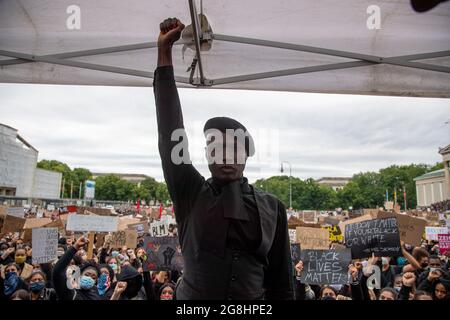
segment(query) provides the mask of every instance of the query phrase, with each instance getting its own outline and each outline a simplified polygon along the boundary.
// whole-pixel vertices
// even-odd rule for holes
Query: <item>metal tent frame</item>
[[[238,82],[309,73],[384,64],[445,73],[450,73],[450,67],[418,62],[416,60],[445,57],[450,56],[450,50],[389,57],[385,57],[338,50],[273,41],[227,35],[202,32],[194,0],[188,0],[194,37],[193,41],[179,40],[175,45],[194,44],[196,53],[190,69],[190,77],[174,76],[177,82],[188,84],[198,87],[208,87]],[[200,47],[202,42],[212,40],[268,47],[305,52],[327,55],[337,57],[353,59],[357,61],[327,64],[278,70],[213,79],[205,78]],[[127,75],[148,78],[153,78],[155,73],[140,70],[69,60],[73,58],[119,52],[123,52],[157,47],[157,42],[146,42],[129,45],[117,46],[47,55],[35,55],[12,51],[0,50],[0,55],[14,59],[0,60],[0,67],[27,63],[40,62]],[[194,77],[196,68],[199,75]]]

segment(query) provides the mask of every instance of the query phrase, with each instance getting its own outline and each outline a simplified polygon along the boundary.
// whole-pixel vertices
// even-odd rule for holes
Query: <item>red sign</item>
[[[439,244],[440,254],[443,255],[447,252],[450,252],[450,234],[438,234],[438,238]]]
[[[67,211],[71,213],[76,212],[77,212],[77,206],[73,205],[69,205],[68,207],[67,205]]]

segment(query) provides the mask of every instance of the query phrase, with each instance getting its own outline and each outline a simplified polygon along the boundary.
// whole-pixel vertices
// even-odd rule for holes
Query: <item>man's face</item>
[[[246,163],[247,157],[245,149],[245,145],[239,142],[239,140],[233,136],[226,134],[222,134],[221,141],[207,141],[207,148],[206,155],[209,164],[208,166],[213,178],[214,178],[221,183],[227,183],[242,178]]]
[[[440,268],[441,266],[441,262],[439,258],[435,259],[437,258],[430,258],[429,260],[429,264],[430,268]]]

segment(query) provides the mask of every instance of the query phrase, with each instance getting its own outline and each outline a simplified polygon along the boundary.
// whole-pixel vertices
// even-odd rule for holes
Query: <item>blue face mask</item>
[[[30,284],[30,290],[35,293],[37,293],[41,291],[45,286],[45,282],[43,281],[37,281],[39,282],[34,282]]]
[[[87,276],[82,276],[80,280],[80,288],[86,290],[88,290],[92,288],[95,284],[95,282],[91,277]]]
[[[403,257],[399,257],[398,256],[397,261],[398,266],[402,266],[406,265],[407,261],[407,259]]]
[[[116,257],[120,254],[119,253],[118,251],[112,251],[112,257]]]
[[[115,271],[117,271],[118,265],[116,263],[112,263],[108,265]]]
[[[99,295],[103,296],[106,292],[106,291],[110,286],[110,279],[108,274],[104,273],[102,273],[99,278],[98,281],[97,287]]]
[[[5,274],[4,289],[4,293],[6,296],[11,295],[15,290],[16,292],[17,285],[18,287],[19,278],[16,272],[8,272]]]

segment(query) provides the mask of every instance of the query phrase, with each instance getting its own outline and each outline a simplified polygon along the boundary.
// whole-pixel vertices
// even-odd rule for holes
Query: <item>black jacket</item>
[[[228,240],[217,235],[223,234],[230,222],[217,209],[218,199],[210,180],[205,180],[192,165],[184,163],[177,165],[171,161],[172,148],[180,142],[170,140],[174,129],[185,129],[172,66],[165,66],[155,69],[154,89],[157,112],[159,143],[159,149],[164,175],[175,210],[179,236],[184,262],[183,276],[176,289],[176,296],[179,300],[202,299],[222,300],[227,299],[293,299],[291,260],[286,211],[282,203],[274,196],[252,187],[256,211],[259,215],[256,222],[261,234],[259,242],[254,250],[239,250],[235,248],[222,246]]]

